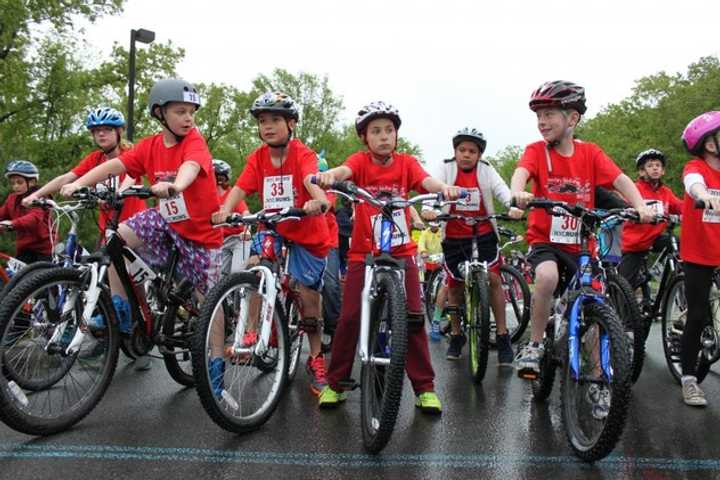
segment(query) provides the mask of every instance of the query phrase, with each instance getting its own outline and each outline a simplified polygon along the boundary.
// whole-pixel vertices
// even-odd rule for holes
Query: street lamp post
[[[135,41],[148,44],[154,41],[155,37],[155,32],[143,29],[132,29],[131,34],[129,56],[128,92],[128,106],[127,111],[128,115],[127,130],[127,137],[129,141],[133,141],[134,129],[134,94],[136,74],[135,58],[136,54]]]

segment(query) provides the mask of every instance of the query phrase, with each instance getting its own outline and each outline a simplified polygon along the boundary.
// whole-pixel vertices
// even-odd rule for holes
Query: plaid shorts
[[[124,223],[143,241],[143,246],[137,249],[137,253],[149,264],[153,266],[165,266],[169,263],[173,244],[179,251],[179,259],[177,268],[182,277],[189,279],[195,288],[204,295],[219,280],[221,261],[221,249],[208,249],[194,242],[181,237],[166,221],[161,215],[157,209],[152,208],[134,215]]]

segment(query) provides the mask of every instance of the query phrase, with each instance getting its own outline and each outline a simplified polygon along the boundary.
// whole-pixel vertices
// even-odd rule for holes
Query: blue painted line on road
[[[584,463],[572,456],[515,455],[489,454],[393,454],[376,456],[360,454],[249,452],[211,449],[144,447],[97,445],[29,445],[0,443],[0,458],[23,459],[92,459],[114,461],[169,461],[203,463],[231,463],[285,465],[315,467],[334,467],[362,469],[395,467],[484,469],[497,468],[501,469],[531,467],[537,468],[572,467],[583,469],[622,470],[643,470],[647,469],[679,471],[720,470],[720,459],[688,459],[611,456],[592,466]]]

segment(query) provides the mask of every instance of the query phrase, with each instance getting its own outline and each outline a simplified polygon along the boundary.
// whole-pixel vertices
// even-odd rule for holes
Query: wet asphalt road
[[[546,404],[534,404],[528,386],[509,369],[497,369],[494,351],[485,382],[477,387],[468,382],[465,359],[453,363],[444,360],[445,343],[431,345],[437,376],[437,390],[444,404],[444,414],[438,418],[425,416],[414,410],[412,393],[407,381],[399,421],[389,446],[377,458],[363,453],[360,429],[359,390],[353,393],[343,407],[331,412],[320,412],[308,389],[306,376],[301,371],[272,418],[260,431],[239,437],[219,429],[205,414],[194,390],[176,386],[166,373],[161,360],[155,360],[150,372],[135,372],[131,364],[122,358],[110,389],[95,411],[71,431],[48,438],[33,439],[0,426],[0,479],[144,478],[243,479],[377,479],[381,478],[458,479],[490,478],[505,479],[603,479],[638,478],[651,480],[677,478],[720,478],[720,376],[712,372],[703,384],[711,406],[703,410],[683,406],[679,390],[665,367],[656,324],[649,340],[650,351],[643,374],[636,385],[628,422],[621,442],[610,457],[594,465],[582,464],[573,456],[562,429],[557,389]]]

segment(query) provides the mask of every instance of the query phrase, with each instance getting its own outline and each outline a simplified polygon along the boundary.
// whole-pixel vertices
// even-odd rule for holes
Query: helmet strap
[[[160,109],[160,115],[158,119],[163,126],[165,128],[173,135],[177,143],[180,143],[185,137],[177,134],[170,128],[165,118],[164,111],[164,107],[159,107]]]

